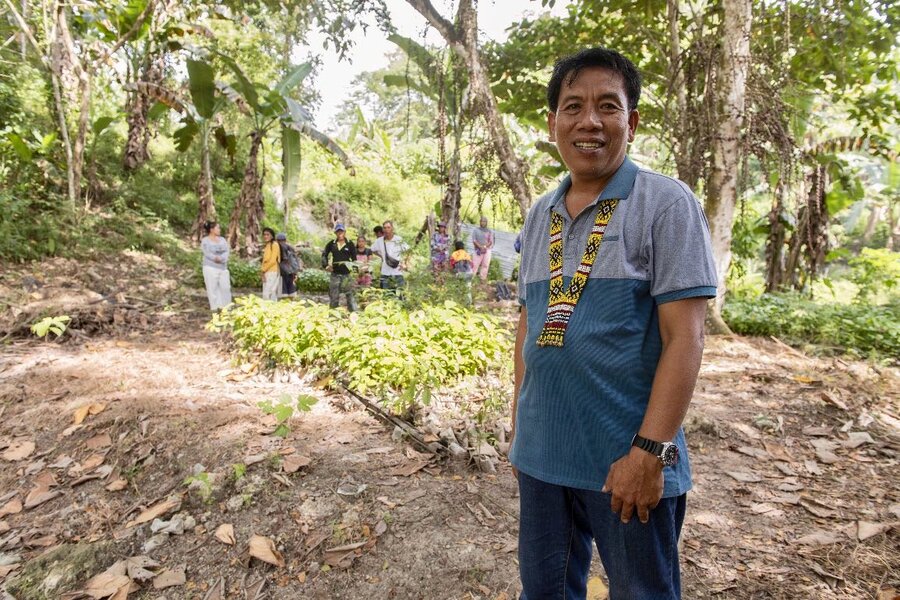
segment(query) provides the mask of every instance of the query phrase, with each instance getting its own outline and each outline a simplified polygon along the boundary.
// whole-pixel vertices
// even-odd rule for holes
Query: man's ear
[[[556,142],[555,129],[556,121],[556,117],[555,112],[549,110],[547,118],[548,120],[549,142]]]
[[[639,113],[637,109],[630,112],[628,119],[629,127],[629,134],[628,141],[633,142],[635,138],[635,133],[639,123],[640,117]]]

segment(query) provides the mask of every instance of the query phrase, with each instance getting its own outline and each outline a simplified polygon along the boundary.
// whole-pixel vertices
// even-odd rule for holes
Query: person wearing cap
[[[356,261],[357,255],[355,245],[346,240],[346,231],[343,223],[336,223],[334,227],[335,239],[328,242],[322,254],[322,268],[331,273],[329,288],[330,308],[338,308],[340,295],[345,293],[348,310],[354,312],[357,308],[354,290],[355,286],[351,274],[350,264]]]
[[[267,227],[263,229],[263,239],[264,243],[263,254],[261,265],[261,274],[263,286],[262,297],[265,300],[278,300],[281,284],[279,264],[281,259],[280,247],[275,239],[275,233],[273,229]]]
[[[449,257],[450,239],[447,233],[447,225],[443,222],[438,223],[437,231],[432,235],[431,242],[431,256],[432,268],[435,275],[436,275],[449,269]]]

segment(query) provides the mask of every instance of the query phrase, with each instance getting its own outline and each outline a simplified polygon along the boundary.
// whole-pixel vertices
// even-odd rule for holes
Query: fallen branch
[[[342,388],[354,398],[358,401],[371,413],[377,418],[388,425],[398,427],[405,433],[416,446],[434,455],[441,457],[447,457],[450,453],[449,448],[442,442],[426,442],[423,435],[414,427],[405,421],[385,411],[369,400],[365,398],[353,390],[343,381],[338,381]]]

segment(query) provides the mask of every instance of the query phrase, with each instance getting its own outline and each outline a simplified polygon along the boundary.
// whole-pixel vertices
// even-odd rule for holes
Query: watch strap
[[[663,443],[647,439],[636,434],[632,441],[632,446],[636,446],[641,449],[659,458],[662,458],[664,447]]]

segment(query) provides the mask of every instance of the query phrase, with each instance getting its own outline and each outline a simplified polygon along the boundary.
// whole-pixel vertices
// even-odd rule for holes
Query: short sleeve
[[[689,298],[700,297],[711,298],[716,296],[717,280],[716,269],[712,253],[708,223],[699,201],[691,195],[686,195],[677,200],[657,216],[652,226],[649,244],[651,274],[651,294],[658,304]]]

